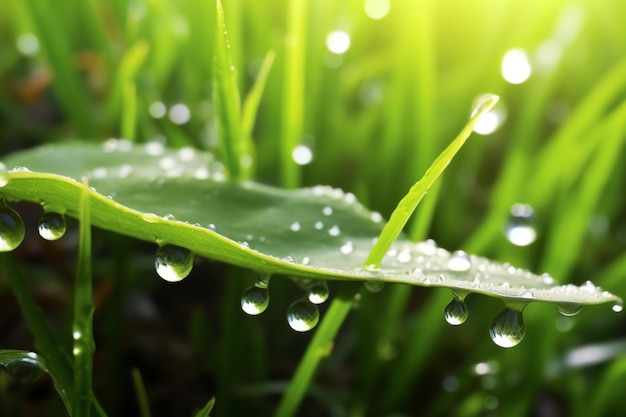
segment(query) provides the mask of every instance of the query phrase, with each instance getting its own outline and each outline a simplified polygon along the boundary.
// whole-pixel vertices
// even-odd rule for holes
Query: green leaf
[[[101,146],[86,144],[67,144],[41,147],[11,155],[2,161],[9,167],[28,167],[32,172],[18,168],[5,173],[6,183],[0,192],[8,200],[24,200],[44,204],[49,208],[77,218],[82,186],[76,179],[87,176],[93,189],[89,191],[92,225],[147,241],[184,247],[192,253],[269,274],[281,274],[307,278],[394,282],[414,285],[451,288],[461,294],[471,292],[497,297],[511,303],[538,301],[576,304],[621,303],[620,298],[589,283],[582,285],[557,285],[554,279],[464,253],[451,253],[437,246],[431,241],[415,243],[401,237],[392,244],[378,271],[368,271],[362,267],[374,242],[384,225],[380,215],[371,212],[356,201],[354,195],[324,186],[295,190],[284,190],[249,182],[242,184],[224,181],[223,167],[211,154],[188,148],[177,150],[165,149],[158,144],[134,145],[127,141],[109,140]]]
[[[212,399],[208,401],[206,405],[200,410],[199,410],[197,414],[195,414],[195,417],[209,417],[212,410],[215,404],[215,398],[212,398]]]

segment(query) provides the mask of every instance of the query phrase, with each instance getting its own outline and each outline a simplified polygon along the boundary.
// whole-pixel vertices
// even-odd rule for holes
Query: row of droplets
[[[320,316],[318,305],[323,303],[329,298],[329,291],[325,281],[317,281],[312,283],[308,283],[304,286],[307,292],[305,296],[291,304],[287,310],[287,322],[292,329],[299,332],[305,332],[311,330],[318,324]],[[269,305],[269,275],[261,275],[256,281],[254,285],[245,290],[241,298],[241,307],[244,312],[250,315],[257,315],[263,313]]]
[[[526,331],[523,315],[523,311],[528,303],[521,302],[517,300],[515,303],[507,303],[505,308],[495,317],[491,320],[489,328],[489,334],[493,342],[501,347],[508,348],[515,346],[521,342],[525,335]],[[453,291],[453,300],[444,308],[444,318],[451,325],[455,326],[463,324],[468,318],[469,314],[469,310],[464,300],[469,292],[458,291]],[[582,309],[582,305],[575,303],[557,303],[556,308],[563,316],[570,317],[577,315]],[[621,311],[614,307],[613,311]]]
[[[16,249],[22,242],[25,236],[25,228],[24,223],[21,217],[17,212],[4,202],[0,202],[0,252],[7,252]],[[39,220],[38,230],[41,237],[47,240],[57,240],[64,236],[66,229],[66,223],[63,214],[50,211],[46,211]]]

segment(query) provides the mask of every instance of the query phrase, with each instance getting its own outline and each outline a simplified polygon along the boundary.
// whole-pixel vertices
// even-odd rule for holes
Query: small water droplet
[[[3,369],[16,380],[24,383],[33,382],[40,378],[45,371],[45,367],[38,359],[37,354],[32,354],[33,357],[25,357],[4,362],[2,365]]]
[[[300,230],[301,230],[301,226],[299,222],[297,220],[290,225],[290,230],[296,232]]]
[[[623,305],[621,303],[617,303],[612,306],[612,310],[617,313],[621,312],[623,309]]]
[[[521,342],[525,335],[525,323],[524,325],[522,310],[515,309],[507,307],[492,320],[490,325],[489,332],[490,336],[494,343],[501,347],[507,348],[515,346]]]
[[[271,278],[271,274],[267,273],[259,273],[261,272],[257,273],[257,278],[255,284],[256,287],[261,288],[268,288],[270,279]]]
[[[444,317],[447,322],[451,325],[456,326],[462,324],[467,320],[469,313],[468,308],[464,301],[455,296],[451,302],[445,307],[444,313]]]
[[[380,292],[384,289],[385,285],[385,281],[368,280],[364,282],[364,285],[367,291],[371,293],[378,293]]]
[[[402,250],[402,251],[398,253],[396,258],[399,263],[407,263],[411,261],[412,257],[410,251],[406,250]]]
[[[50,241],[57,240],[64,236],[66,229],[66,224],[64,216],[62,214],[53,212],[47,212],[42,215],[39,221],[38,230],[41,237],[45,239]]]
[[[505,228],[505,233],[508,240],[515,245],[520,246],[526,246],[531,244],[537,239],[537,233],[534,227],[534,210],[530,205],[524,204],[514,204],[511,208],[507,224]]]
[[[157,251],[155,265],[158,275],[165,280],[169,282],[178,282],[185,278],[191,271],[193,264],[193,254],[187,249],[168,244],[160,247]]]
[[[267,288],[260,287],[255,284],[255,285],[245,290],[242,296],[241,301],[241,307],[243,311],[250,315],[257,315],[263,313],[267,308],[269,304],[269,292]]]
[[[437,250],[437,246],[434,240],[430,239],[425,241],[416,243],[416,250],[421,253],[425,255],[433,255],[435,254]]]
[[[448,268],[452,271],[461,272],[468,271],[471,267],[471,262],[469,256],[463,251],[455,251],[447,263]]]
[[[582,305],[575,303],[558,303],[556,306],[557,310],[563,315],[568,317],[578,315],[582,309]]]
[[[339,236],[341,232],[339,227],[337,225],[333,225],[328,231],[329,235],[334,236]]]
[[[328,216],[332,215],[333,211],[333,209],[329,206],[327,206],[323,208],[322,211],[324,215]]]
[[[341,246],[340,251],[341,253],[346,255],[352,253],[353,249],[353,244],[350,240],[343,245]]]
[[[316,283],[311,286],[308,291],[308,298],[311,303],[316,304],[322,304],[328,299],[329,295],[329,290],[327,285],[325,281],[320,282]]]
[[[6,252],[11,251],[18,247],[24,239],[25,233],[25,227],[22,219],[18,213],[6,204],[0,202],[0,252]]]
[[[312,303],[307,299],[302,299],[297,301],[296,301],[290,305],[287,311],[287,319],[290,326],[293,330],[300,332],[305,332],[314,328],[319,321],[319,311],[317,306]]]

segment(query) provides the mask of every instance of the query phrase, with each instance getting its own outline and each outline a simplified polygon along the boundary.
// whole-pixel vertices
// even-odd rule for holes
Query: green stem
[[[333,349],[332,341],[351,309],[355,295],[360,287],[354,284],[344,283],[340,288],[339,293],[332,302],[313,338],[309,344],[305,353],[274,415],[276,417],[286,417],[293,416],[296,412],[321,360],[329,356]]]
[[[74,365],[74,389],[76,393],[73,416],[80,417],[89,417],[91,412],[93,367],[93,358],[95,347],[93,336],[93,317],[94,307],[92,291],[91,252],[91,229],[88,180],[84,179],[80,202],[79,250],[78,255],[78,262],[74,292],[73,345]]]

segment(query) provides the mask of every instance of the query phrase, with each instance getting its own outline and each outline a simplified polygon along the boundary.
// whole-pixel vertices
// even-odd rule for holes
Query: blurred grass
[[[254,140],[255,180],[291,187],[326,183],[343,188],[386,217],[466,121],[474,100],[483,93],[499,94],[506,118],[493,134],[472,138],[421,204],[407,231],[414,239],[433,238],[446,249],[461,249],[553,275],[559,281],[581,283],[589,279],[622,297],[626,266],[625,139],[626,49],[626,4],[615,0],[502,2],[497,0],[393,2],[383,19],[368,18],[365,7],[385,9],[387,0],[316,1],[276,0],[270,3],[223,0],[232,63],[237,70],[236,86],[242,97],[253,91],[251,110],[244,110],[244,132]],[[213,1],[127,0],[52,3],[11,0],[0,3],[0,154],[41,143],[76,138],[95,141],[122,135],[139,142],[158,140],[177,147],[194,146],[217,151],[223,144],[214,97],[216,14]],[[608,357],[581,367],[567,363],[567,353],[580,346],[615,342],[625,338],[622,319],[604,307],[588,308],[573,318],[561,317],[549,306],[532,304],[526,311],[527,337],[518,347],[505,351],[491,344],[486,331],[490,318],[500,310],[497,300],[469,296],[470,319],[457,329],[445,324],[442,311],[452,294],[390,285],[382,294],[364,294],[345,324],[300,411],[300,415],[539,415],[550,406],[561,415],[609,415],[622,408],[618,381],[623,380],[623,351],[616,350]],[[271,415],[311,336],[290,333],[285,321],[286,307],[300,294],[287,280],[273,279],[271,306],[263,316],[251,318],[239,311],[239,295],[245,285],[235,278],[244,272],[204,262],[194,269],[195,281],[168,288],[154,280],[148,247],[94,231],[94,289],[102,301],[96,304],[95,337],[101,341],[95,359],[94,391],[112,415],[133,415],[136,399],[122,392],[131,385],[130,368],[140,369],[154,416],[198,410],[215,394],[215,415]],[[27,241],[15,256],[20,272],[8,263],[0,279],[0,297],[9,298],[7,278],[30,284],[15,291],[23,301],[28,287],[47,302],[37,283],[69,292],[65,262],[49,263],[58,246],[41,247]],[[537,242],[517,248],[502,233],[513,203],[530,203],[536,211]],[[533,71],[527,82],[513,86],[499,72],[503,55],[514,47],[527,51]],[[26,349],[13,324],[0,321],[0,348]],[[331,53],[325,42],[334,30],[346,31],[351,41],[346,53]],[[309,164],[297,165],[291,153],[298,144],[308,146],[314,157]],[[185,104],[191,116],[187,122],[174,121],[169,110],[176,104]],[[1,395],[18,405],[31,401],[27,389],[14,396]],[[559,359],[566,364],[558,374],[546,372]],[[166,114],[150,113],[151,104],[163,103]],[[67,374],[67,358],[60,356],[57,365]],[[275,51],[274,64],[268,69],[268,51]],[[55,305],[68,306],[56,292]],[[127,310],[139,299],[144,307]]]

